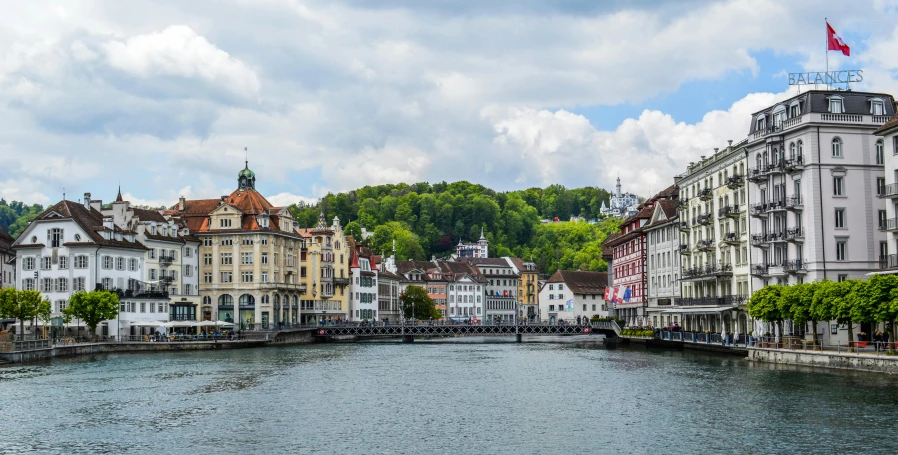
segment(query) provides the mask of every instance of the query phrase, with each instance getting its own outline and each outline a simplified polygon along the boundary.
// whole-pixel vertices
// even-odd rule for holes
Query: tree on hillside
[[[24,322],[36,318],[43,321],[49,321],[51,310],[51,304],[46,298],[42,297],[39,291],[29,290],[17,290],[13,288],[5,288],[0,291],[0,317],[19,319],[19,334],[20,339],[24,339]]]
[[[393,248],[394,239],[396,243],[396,260],[416,259],[421,260],[426,259],[418,237],[408,229],[406,225],[398,222],[389,222],[377,227],[374,231],[369,243],[372,251],[379,252],[383,251],[390,252]]]
[[[100,322],[117,317],[120,308],[118,294],[108,291],[97,290],[89,292],[79,291],[72,295],[68,305],[63,311],[68,319],[74,318],[82,320],[90,331],[94,333],[95,339],[97,339],[96,328]]]
[[[364,240],[362,236],[361,224],[357,221],[353,221],[349,223],[344,227],[344,235],[348,236],[352,236],[355,240],[360,242]]]
[[[419,286],[408,286],[401,296],[400,303],[401,308],[406,319],[412,318],[420,320],[439,319],[442,317],[442,313],[435,308],[434,302],[429,296],[424,288]]]

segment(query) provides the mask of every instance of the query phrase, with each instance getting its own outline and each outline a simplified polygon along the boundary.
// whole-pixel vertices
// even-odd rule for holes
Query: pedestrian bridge
[[[402,337],[404,342],[411,342],[416,337],[482,336],[516,336],[519,343],[523,335],[532,336],[585,335],[603,335],[607,338],[615,338],[620,336],[620,329],[615,321],[602,321],[592,322],[586,325],[560,325],[538,324],[506,325],[435,325],[425,324],[403,325],[365,325],[355,326],[349,325],[321,326],[313,331],[313,337],[324,340],[335,337],[356,337],[363,338],[386,337]]]

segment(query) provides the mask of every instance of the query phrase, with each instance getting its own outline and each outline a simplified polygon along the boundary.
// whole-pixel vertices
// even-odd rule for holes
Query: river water
[[[141,453],[166,454],[261,453],[515,454],[628,453],[898,453],[898,378],[886,375],[752,364],[739,358],[692,352],[603,347],[597,336],[532,340],[521,345],[505,340],[470,338],[439,342],[341,343],[229,351],[108,355],[0,368],[0,453]]]

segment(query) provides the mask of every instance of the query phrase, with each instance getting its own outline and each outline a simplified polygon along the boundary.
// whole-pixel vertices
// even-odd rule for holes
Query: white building
[[[680,294],[679,287],[680,262],[679,221],[676,205],[678,201],[672,200],[661,200],[655,206],[653,216],[643,228],[646,234],[647,256],[648,293],[647,310],[649,321],[653,327],[660,327],[667,324],[672,315],[661,315],[662,311],[677,305]]]
[[[488,241],[485,237],[482,228],[480,238],[477,242],[469,243],[463,243],[460,239],[458,244],[456,247],[456,256],[459,258],[488,258]]]
[[[17,257],[17,284],[20,289],[37,290],[52,303],[53,329],[62,329],[62,312],[74,292],[101,289],[119,292],[122,311],[118,318],[100,324],[98,334],[105,337],[138,332],[136,324],[142,321],[169,321],[169,299],[166,293],[154,292],[143,283],[146,247],[138,241],[135,234],[116,227],[111,217],[104,218],[100,211],[102,203],[90,199],[90,194],[86,192],[83,204],[64,200],[47,209],[33,220],[14,244]],[[66,326],[67,334],[78,325],[77,321]]]
[[[886,192],[886,181],[894,181],[895,175],[886,176],[884,143],[872,133],[886,123],[896,113],[893,96],[875,93],[815,90],[803,93],[754,114],[746,146],[748,162],[749,197],[751,218],[753,288],[758,289],[769,284],[792,284],[806,281],[860,279],[879,268],[880,258],[889,253],[888,236],[879,228],[883,220],[885,231],[894,232],[897,228],[888,224],[889,208],[883,207],[876,194]],[[847,329],[832,337],[829,328],[820,327],[825,342],[847,341]],[[803,336],[804,327],[788,324],[786,332]]]
[[[7,287],[15,287],[15,253],[12,248],[12,244],[16,241],[0,226],[0,289]]]
[[[661,326],[671,325],[675,322],[689,329],[719,333],[723,331],[747,335],[752,331],[746,304],[751,292],[749,268],[750,264],[749,243],[748,202],[750,198],[746,186],[745,141],[735,145],[731,142],[725,149],[717,149],[709,156],[702,156],[700,161],[691,163],[686,172],[675,178],[679,189],[679,217],[681,270],[679,279],[681,296],[675,308],[662,312]]]
[[[516,323],[516,316],[521,310],[517,298],[520,277],[506,260],[501,258],[472,258],[467,260],[486,281],[485,286],[485,303],[484,307],[485,315],[484,319],[489,323],[499,322],[504,323]]]
[[[877,192],[883,200],[880,205],[884,204],[885,213],[884,218],[880,208],[880,218],[878,224],[879,230],[886,230],[887,251],[880,252],[880,270],[898,270],[898,229],[898,114],[877,130],[875,134],[881,138],[876,139],[877,156],[882,155],[885,163],[885,186]]]
[[[603,216],[611,216],[619,218],[626,218],[637,213],[639,203],[637,194],[622,192],[620,179],[618,176],[615,191],[611,196],[607,207],[603,201],[600,211]]]
[[[350,274],[351,283],[350,287],[348,319],[352,321],[360,321],[364,320],[373,321],[378,320],[378,278],[377,269],[372,266],[372,256],[367,248],[359,247],[351,251]]]
[[[607,279],[608,273],[600,272],[559,270],[555,272],[540,290],[539,297],[541,314],[540,319],[553,324],[563,321],[570,323],[576,322],[578,317],[587,319],[593,316],[606,317],[610,314],[603,296],[608,283]]]

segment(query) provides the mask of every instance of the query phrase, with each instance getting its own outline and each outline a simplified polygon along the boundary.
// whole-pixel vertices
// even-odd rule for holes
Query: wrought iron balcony
[[[737,244],[742,242],[740,235],[735,232],[727,232],[723,234],[723,236],[722,241],[729,244]]]
[[[345,277],[337,278],[335,277],[333,280],[334,284],[340,286],[346,286],[350,284],[351,280],[350,278],[343,278]]]
[[[749,168],[747,174],[747,180],[754,182],[758,182],[766,178],[766,171],[761,168]]]
[[[898,267],[898,255],[894,254],[889,254],[891,255],[880,256],[879,263],[879,269],[887,269],[891,268]]]
[[[772,200],[767,203],[767,211],[770,212],[777,211],[781,211],[786,209],[786,203],[785,199],[781,199],[777,200]]]
[[[698,215],[695,219],[695,224],[702,225],[707,225],[712,223],[713,219],[711,215],[709,214],[701,214],[703,215]]]
[[[679,210],[683,210],[687,208],[688,208],[689,203],[688,205],[689,199],[687,198],[682,198],[678,200],[677,200],[675,204],[675,207]]]
[[[711,239],[699,240],[696,244],[696,249],[701,251],[704,250],[709,250],[714,248],[715,246],[715,242],[713,238],[709,238]]]
[[[785,204],[785,208],[788,210],[803,210],[803,203],[802,199],[800,195],[795,195],[786,199]]]
[[[761,218],[767,218],[767,203],[759,203],[757,204],[753,204],[750,209],[751,216]]]
[[[173,256],[160,255],[158,259],[158,261],[161,267],[166,267],[172,264],[175,260]]]
[[[680,306],[736,306],[744,304],[747,300],[747,296],[743,295],[727,295],[725,296],[699,297],[695,298],[680,298],[675,302]]]
[[[783,270],[788,273],[798,274],[802,274],[807,273],[806,261],[799,259],[794,260],[790,260],[783,263]]]
[[[690,226],[688,221],[681,221],[679,224],[679,228],[681,231],[688,230]]]
[[[774,161],[767,163],[766,168],[768,174],[776,174],[784,172],[784,160],[777,160],[779,161]]]
[[[710,200],[713,198],[713,194],[711,189],[709,188],[704,188],[700,190],[699,189],[698,195],[699,199],[705,201]]]
[[[784,160],[784,168],[785,172],[792,174],[792,173],[801,172],[804,168],[803,155],[798,155],[793,158],[791,158]]]
[[[803,229],[799,227],[795,227],[793,228],[787,228],[785,232],[785,240],[792,242],[801,242],[804,240]]]
[[[739,205],[730,205],[721,207],[718,211],[718,217],[737,217],[741,214]]]
[[[879,189],[878,194],[878,198],[891,198],[898,197],[898,183],[893,183],[885,185]]]
[[[769,264],[751,264],[750,271],[751,275],[763,277],[769,276]]]
[[[727,187],[731,189],[735,189],[740,187],[744,185],[745,176],[737,174],[732,176],[728,177],[726,183]]]
[[[786,241],[785,235],[785,231],[774,231],[767,234],[767,240],[769,243],[782,242]]]
[[[679,250],[680,254],[684,254],[687,255],[691,254],[691,251],[688,244],[680,244],[679,246]]]
[[[726,263],[721,264],[711,264],[689,268],[683,270],[683,279],[706,277],[721,276],[732,275],[732,264]]]
[[[753,234],[751,237],[751,242],[753,246],[758,247],[762,247],[766,248],[768,245],[768,236],[764,234]]]

